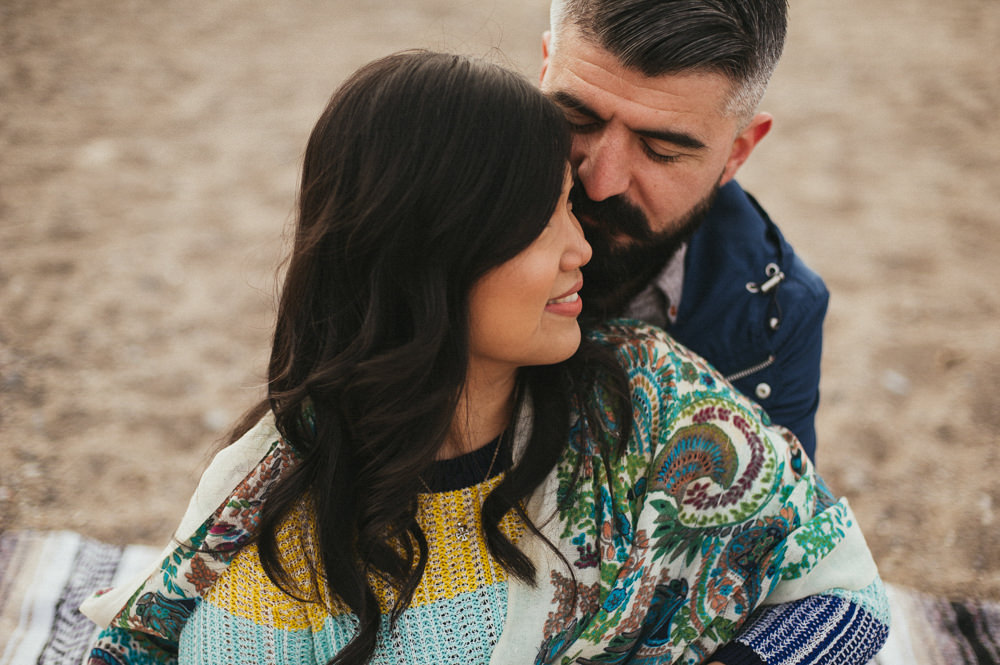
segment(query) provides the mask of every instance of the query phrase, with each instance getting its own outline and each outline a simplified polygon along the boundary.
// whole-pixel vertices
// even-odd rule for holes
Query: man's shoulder
[[[803,262],[761,206],[734,181],[722,188],[705,222],[690,244],[686,255],[683,291],[676,321],[670,330],[674,337],[708,359],[727,375],[741,373],[766,361],[770,356],[785,355],[786,346],[807,340],[818,341],[830,296],[820,276]]]
[[[696,269],[701,265],[693,259],[708,258],[732,267],[755,266],[761,262],[780,262],[786,252],[793,251],[780,230],[757,200],[734,180],[728,183],[720,189],[702,224],[693,236],[689,245],[689,268]]]
[[[711,284],[738,294],[751,289],[753,284],[763,284],[777,272],[782,274],[782,289],[786,296],[795,295],[800,298],[826,300],[828,293],[822,278],[803,261],[761,205],[734,180],[722,187],[703,224],[691,239],[686,260],[684,297],[697,302],[699,291],[703,296],[713,292]]]

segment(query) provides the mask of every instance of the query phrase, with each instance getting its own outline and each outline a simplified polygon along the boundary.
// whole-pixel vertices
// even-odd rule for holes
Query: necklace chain
[[[474,527],[470,525],[469,519],[475,520],[474,514],[477,510],[473,501],[470,491],[464,491],[465,515],[457,514],[451,520],[454,526],[458,540],[464,542],[468,542],[474,537]],[[475,485],[475,494],[481,507],[483,500],[481,484],[489,479],[498,457],[499,451],[502,446],[504,435],[502,434],[496,444],[490,463],[483,480]],[[429,494],[435,494],[423,478],[419,476],[420,481]]]
[[[504,436],[506,432],[504,432],[498,438],[491,460],[484,477],[481,482],[484,482],[489,479],[496,462],[500,448],[502,447]],[[421,475],[419,478],[424,487],[428,493],[434,493]]]

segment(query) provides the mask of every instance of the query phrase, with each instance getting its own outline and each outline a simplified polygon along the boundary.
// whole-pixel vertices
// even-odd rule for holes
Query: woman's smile
[[[582,312],[582,300],[579,293],[583,283],[580,279],[569,291],[558,297],[550,300],[546,302],[545,310],[550,313],[566,316],[576,317]]]
[[[488,272],[473,287],[470,296],[470,375],[472,365],[498,367],[509,374],[520,367],[561,362],[573,355],[580,343],[581,332],[576,318],[582,313],[583,302],[579,293],[584,284],[580,268],[591,259],[591,249],[573,212],[568,196],[573,183],[568,167],[561,194],[546,228],[521,252]]]

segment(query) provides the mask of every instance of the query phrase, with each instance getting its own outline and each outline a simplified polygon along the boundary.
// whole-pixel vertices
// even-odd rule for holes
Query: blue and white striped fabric
[[[107,587],[126,580],[144,568],[158,552],[157,548],[142,546],[119,547],[90,539],[70,531],[8,531],[0,535],[0,665],[78,665],[97,632],[96,626],[78,611],[79,604],[99,587]]]
[[[779,606],[748,627],[738,640],[751,647],[765,663],[779,662],[788,665],[802,665],[810,663],[831,663],[830,653],[865,654],[866,645],[883,644],[890,608],[884,607],[880,617],[872,614],[858,604],[846,603],[834,596],[815,596],[802,603]],[[822,632],[805,633],[816,630],[816,625],[825,628]],[[869,647],[867,658],[875,655]],[[851,648],[843,648],[850,643]]]

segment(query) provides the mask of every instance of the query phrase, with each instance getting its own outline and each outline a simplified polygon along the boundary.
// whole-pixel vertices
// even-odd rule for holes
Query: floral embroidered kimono
[[[537,563],[537,587],[514,580],[499,580],[502,627],[480,662],[507,665],[514,663],[699,663],[733,638],[755,608],[822,594],[844,597],[886,620],[884,593],[875,566],[848,503],[831,496],[793,436],[768,424],[766,414],[732,389],[708,364],[657,329],[633,324],[614,323],[591,335],[615,351],[631,382],[634,425],[628,449],[620,459],[604,460],[577,421],[562,460],[532,497],[527,512],[573,569],[534,536],[523,534],[517,544]],[[227,575],[236,550],[256,530],[259,507],[270,485],[295,459],[267,417],[241,439],[219,453],[203,477],[176,535],[182,545],[168,547],[153,568],[134,582],[91,598],[80,609],[105,628],[91,652],[89,663],[175,663],[182,629]],[[319,617],[292,635],[275,626],[250,626],[287,639],[322,641],[327,647],[293,662],[327,662],[344,625],[320,606]],[[452,653],[439,652],[444,641],[405,642],[413,653],[402,655],[391,634],[379,644],[395,644],[396,651],[376,652],[374,662],[464,662]],[[573,501],[561,512],[556,506],[581,455],[583,472]],[[513,458],[530,430],[530,414],[520,414]],[[244,653],[239,662],[269,662],[261,653]],[[204,653],[196,662],[227,662]],[[595,388],[592,398],[603,404],[601,389]],[[615,428],[611,413],[606,413],[608,431]]]

